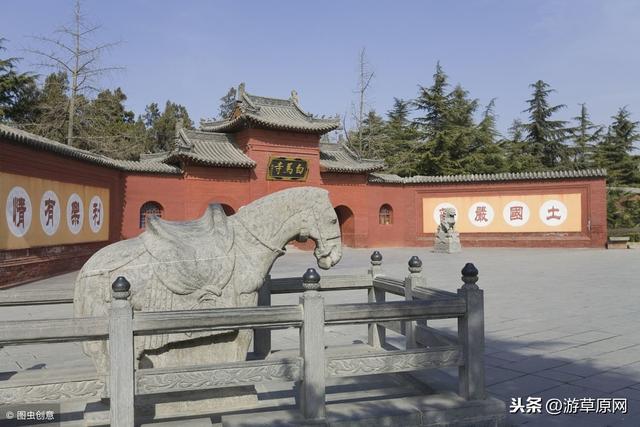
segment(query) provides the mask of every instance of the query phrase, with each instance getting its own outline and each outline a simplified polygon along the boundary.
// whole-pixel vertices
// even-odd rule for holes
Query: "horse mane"
[[[315,187],[296,187],[275,192],[261,198],[245,206],[241,207],[235,215],[245,226],[252,227],[252,224],[259,223],[264,231],[256,234],[260,234],[265,238],[277,235],[283,224],[291,217],[305,210],[311,209],[315,209],[317,205],[328,200],[328,191],[324,189]],[[281,221],[273,221],[280,214],[284,214]],[[250,222],[246,221],[246,218],[253,218]],[[273,227],[268,230],[269,226]]]

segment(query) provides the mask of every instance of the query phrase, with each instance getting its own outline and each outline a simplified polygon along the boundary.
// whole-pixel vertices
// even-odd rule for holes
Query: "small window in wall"
[[[386,204],[383,204],[379,211],[379,224],[384,225],[389,225],[393,223],[393,211],[390,205]]]
[[[140,210],[140,220],[139,227],[144,229],[146,225],[147,219],[153,216],[162,217],[163,213],[163,208],[159,203],[150,201],[143,204]]]

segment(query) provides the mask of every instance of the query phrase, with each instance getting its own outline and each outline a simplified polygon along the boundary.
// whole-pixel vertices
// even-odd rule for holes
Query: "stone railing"
[[[409,260],[409,274],[404,281],[382,276],[382,257],[376,250],[371,258],[369,275],[320,277],[314,269],[308,269],[301,278],[267,279],[259,295],[259,307],[163,312],[134,312],[129,301],[130,285],[125,277],[119,277],[112,285],[112,303],[109,317],[0,322],[0,345],[108,339],[110,344],[110,366],[118,366],[103,378],[95,376],[57,377],[49,373],[32,383],[8,380],[0,382],[0,403],[38,403],[83,398],[109,398],[111,423],[115,426],[134,426],[134,396],[139,395],[212,389],[277,381],[293,381],[298,383],[300,410],[306,420],[325,420],[325,385],[327,378],[415,371],[430,368],[459,366],[459,395],[468,400],[485,399],[483,352],[484,340],[483,291],[477,287],[478,271],[471,263],[462,269],[462,287],[455,293],[427,288],[422,273],[422,263],[416,256]],[[135,336],[176,332],[242,329],[255,329],[255,353],[266,355],[270,353],[272,328],[300,328],[299,357],[256,360],[213,365],[166,368],[138,369],[134,364],[133,340]],[[340,324],[368,324],[368,341],[374,350],[363,354],[325,355],[324,326]],[[320,291],[361,288],[368,291],[368,303],[326,305]],[[458,338],[453,338],[427,326],[428,319],[458,318]],[[302,292],[298,305],[269,306],[271,293]],[[391,348],[386,342],[386,329],[403,334],[406,340],[406,349]],[[405,300],[385,302],[387,293],[404,296]]]

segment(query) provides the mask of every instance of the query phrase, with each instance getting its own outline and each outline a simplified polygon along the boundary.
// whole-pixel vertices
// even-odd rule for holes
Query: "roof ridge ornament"
[[[255,105],[245,88],[245,83],[242,81],[238,87],[236,103],[242,113],[245,113],[247,108],[256,112],[260,110],[259,106]]]
[[[243,96],[245,93],[245,83],[243,82],[241,82],[238,87],[238,89],[236,93],[236,100],[241,101]]]
[[[180,133],[184,126],[184,121],[182,117],[178,117],[180,118],[177,118],[175,126],[175,136],[178,137]]]
[[[175,130],[174,145],[173,151],[172,149],[171,152],[176,152],[191,151],[193,147],[184,132],[184,121],[181,117],[176,120]]]
[[[290,99],[290,101],[294,104],[299,104],[299,97],[297,92],[294,88],[291,92]]]

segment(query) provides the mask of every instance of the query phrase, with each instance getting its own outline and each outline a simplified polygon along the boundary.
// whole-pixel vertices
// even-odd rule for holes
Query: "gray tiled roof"
[[[397,175],[384,173],[375,172],[370,174],[367,181],[374,183],[402,184],[404,184],[406,178],[401,177]]]
[[[225,167],[253,168],[257,165],[253,160],[243,153],[241,149],[236,145],[232,135],[228,134],[180,129],[177,136],[175,148],[169,153],[165,153],[164,162],[171,163],[181,159],[186,159],[202,165]]]
[[[139,160],[143,162],[161,162],[165,159],[166,159],[170,152],[166,151],[162,152],[152,153],[144,153],[140,154],[140,158]]]
[[[118,160],[73,147],[12,127],[6,125],[0,124],[0,136],[11,142],[37,149],[50,152],[70,158],[124,171],[150,173],[177,174],[182,173],[181,169],[177,167],[156,161],[146,161],[142,162],[123,160]]]
[[[383,169],[385,166],[384,162],[380,160],[362,159],[358,159],[356,155],[343,144],[329,143],[320,143],[320,161],[321,171],[326,172],[359,173],[371,172]]]
[[[523,180],[545,180],[571,178],[600,177],[606,177],[606,169],[585,169],[583,170],[547,171],[512,173],[484,174],[452,175],[442,176],[416,176],[403,178],[397,175],[380,173],[373,173],[369,175],[369,182],[376,183],[405,184],[455,183],[476,182],[512,181]]]
[[[339,117],[325,118],[318,118],[302,110],[298,103],[297,94],[293,90],[290,99],[269,98],[248,94],[244,89],[244,84],[240,84],[237,93],[236,108],[233,114],[233,118],[219,121],[201,121],[201,130],[216,132],[233,132],[249,126],[262,127],[272,129],[321,134],[337,129],[340,125]]]

